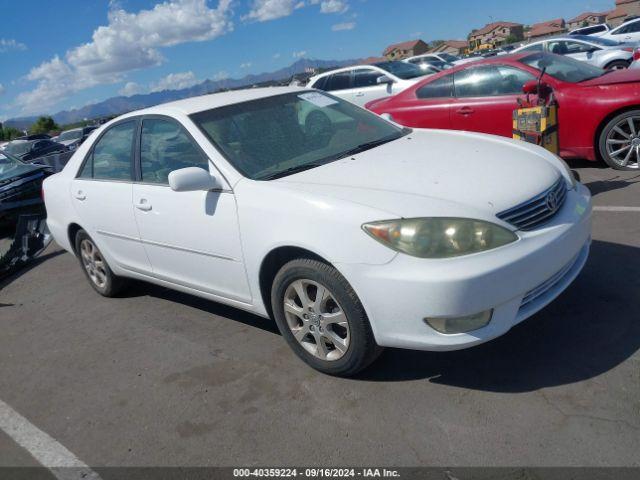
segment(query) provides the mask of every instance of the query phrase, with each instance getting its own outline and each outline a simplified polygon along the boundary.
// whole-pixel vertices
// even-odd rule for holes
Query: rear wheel
[[[365,311],[352,288],[341,274],[334,268],[319,261],[307,259],[296,259],[284,265],[274,279],[271,300],[275,319],[281,333],[289,345],[302,360],[314,368],[324,373],[339,376],[353,376],[374,361],[382,350],[375,342]]]
[[[75,245],[77,255],[83,270],[91,286],[101,295],[107,297],[112,297],[118,294],[126,285],[126,280],[114,274],[98,248],[94,242],[84,230],[79,230],[76,236]]]
[[[608,64],[605,69],[608,70],[621,70],[626,69],[629,67],[629,63],[623,60],[617,60]]]
[[[612,119],[603,129],[599,139],[599,150],[602,157],[607,164],[611,167],[618,170],[638,170],[640,161],[640,110],[632,110],[619,115]]]

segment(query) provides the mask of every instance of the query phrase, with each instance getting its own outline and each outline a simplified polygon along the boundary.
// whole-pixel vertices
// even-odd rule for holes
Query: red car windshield
[[[598,77],[604,74],[605,70],[574,59],[562,56],[538,52],[520,59],[520,62],[541,71],[546,68],[545,73],[556,79],[566,82],[573,83],[577,83]]]

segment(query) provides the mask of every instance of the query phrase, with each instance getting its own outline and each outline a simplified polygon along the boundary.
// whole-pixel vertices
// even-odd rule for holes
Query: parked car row
[[[2,151],[5,151],[25,162],[32,162],[40,158],[55,154],[73,151],[84,142],[93,131],[99,127],[96,126],[88,126],[64,131],[57,137],[53,138],[46,134],[37,134],[27,135],[5,143],[0,146]]]

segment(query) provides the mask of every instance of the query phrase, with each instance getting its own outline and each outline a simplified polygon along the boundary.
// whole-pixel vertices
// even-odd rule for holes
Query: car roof
[[[288,93],[300,92],[309,90],[308,88],[294,87],[266,87],[231,91],[199,96],[158,105],[128,113],[118,118],[126,118],[134,116],[147,115],[178,114],[190,115],[199,112],[235,104]]]

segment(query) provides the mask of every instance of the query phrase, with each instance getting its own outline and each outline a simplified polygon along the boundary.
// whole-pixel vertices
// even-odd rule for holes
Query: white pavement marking
[[[19,445],[25,449],[43,466],[49,470],[59,480],[101,480],[100,476],[79,459],[71,452],[46,433],[36,427],[0,399],[0,428]]]
[[[594,212],[595,211],[618,212],[640,212],[640,207],[620,206],[597,206],[593,207]]]

